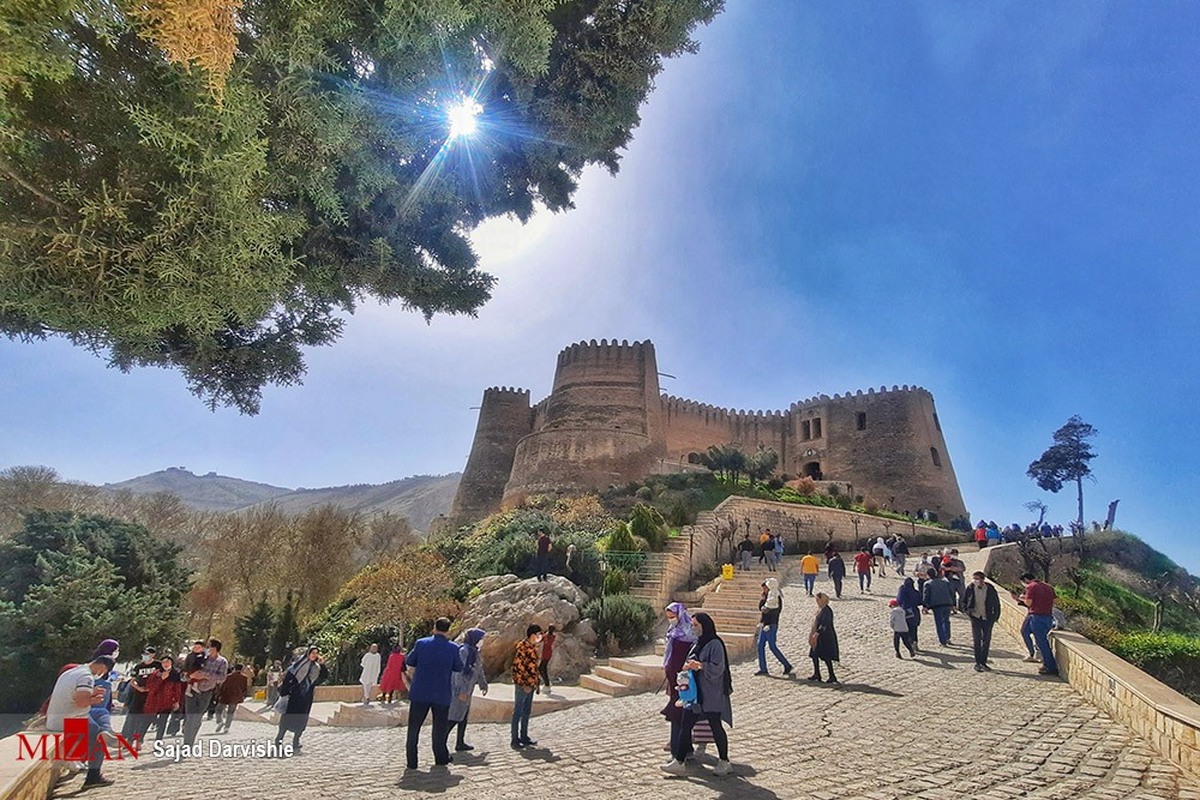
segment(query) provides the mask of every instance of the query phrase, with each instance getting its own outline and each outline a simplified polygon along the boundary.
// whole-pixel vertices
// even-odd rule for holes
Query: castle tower
[[[510,479],[504,490],[505,504],[528,494],[564,489],[587,489],[637,479],[650,473],[665,453],[661,404],[654,347],[650,342],[591,341],[567,346],[558,357],[553,389],[539,418],[540,427],[518,443]]]
[[[454,522],[477,520],[500,509],[504,489],[512,469],[514,455],[518,441],[531,432],[533,421],[529,390],[498,387],[492,387],[484,391],[472,448],[452,505],[450,517]]]
[[[830,397],[823,395],[800,403],[791,410],[789,456],[781,467],[786,472],[853,484],[853,493],[875,501],[882,507],[903,512],[931,511],[944,524],[967,514],[931,394],[921,387],[895,387]]]

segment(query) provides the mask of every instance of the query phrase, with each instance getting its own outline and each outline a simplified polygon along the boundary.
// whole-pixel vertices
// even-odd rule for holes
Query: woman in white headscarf
[[[772,653],[784,667],[783,672],[786,676],[792,672],[792,666],[779,649],[776,643],[779,620],[783,604],[782,595],[777,578],[769,578],[762,583],[763,589],[759,604],[761,614],[757,648],[759,669],[756,675],[767,675],[766,649],[769,647]]]
[[[369,705],[372,690],[379,680],[381,668],[381,658],[377,644],[372,643],[360,662],[361,669],[360,682],[363,692],[363,705]]]
[[[667,689],[667,703],[660,712],[670,723],[670,739],[666,749],[673,751],[682,726],[683,709],[675,704],[678,698],[677,677],[697,637],[692,624],[692,619],[683,603],[673,602],[665,608],[665,615],[669,624],[666,634],[663,664],[665,681]]]

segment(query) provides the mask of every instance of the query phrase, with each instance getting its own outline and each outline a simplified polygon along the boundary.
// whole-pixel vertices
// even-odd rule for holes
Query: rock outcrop
[[[556,626],[557,634],[553,657],[549,669],[552,680],[574,681],[589,669],[598,640],[590,621],[580,619],[580,609],[588,599],[587,595],[565,577],[551,576],[542,583],[533,578],[523,580],[510,574],[483,578],[477,583],[480,594],[470,600],[461,617],[463,629],[477,627],[487,631],[479,650],[489,679],[509,671],[517,642],[524,638],[527,625],[537,623],[545,630],[550,625]]]

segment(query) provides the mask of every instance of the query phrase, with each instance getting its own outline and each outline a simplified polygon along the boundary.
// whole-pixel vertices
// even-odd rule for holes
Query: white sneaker
[[[661,766],[665,768],[675,763],[674,757],[669,757]]]
[[[732,766],[729,760],[720,760],[714,768],[713,771],[714,775],[722,776],[730,774],[732,771]]]
[[[1037,663],[1041,660],[1037,656],[1031,655],[1027,655],[1023,660],[1023,662],[1028,663]]]
[[[669,763],[660,767],[662,771],[668,774],[678,776],[687,776],[687,769],[684,763],[672,759]]]

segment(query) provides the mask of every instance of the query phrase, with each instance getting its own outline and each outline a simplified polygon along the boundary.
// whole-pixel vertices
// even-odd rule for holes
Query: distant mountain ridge
[[[416,530],[426,531],[434,518],[449,511],[461,474],[414,476],[378,485],[362,484],[333,487],[291,489],[220,475],[214,472],[199,476],[182,467],[172,467],[159,471],[103,486],[104,490],[127,490],[137,494],[168,492],[177,496],[187,505],[198,510],[228,512],[274,503],[287,513],[300,513],[321,505],[332,504],[349,511],[369,514],[387,511],[406,516]]]

